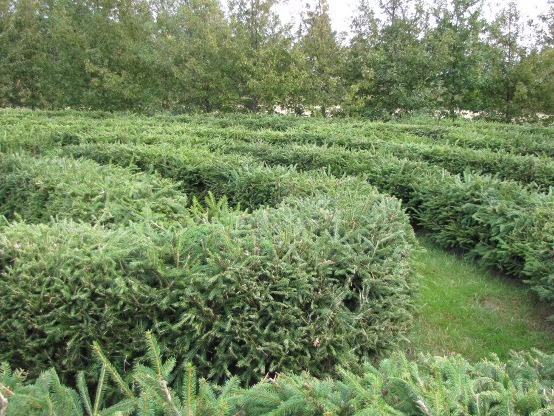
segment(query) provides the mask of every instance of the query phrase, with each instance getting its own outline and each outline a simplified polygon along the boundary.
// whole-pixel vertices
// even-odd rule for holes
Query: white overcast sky
[[[337,32],[348,31],[350,24],[349,22],[355,10],[358,0],[328,0],[330,14],[334,28]],[[316,0],[288,0],[283,4],[277,6],[276,10],[279,14],[283,22],[289,22],[293,23],[298,22],[302,8],[307,3],[315,3]],[[532,18],[536,18],[541,13],[548,9],[547,0],[519,0],[517,2],[522,12]],[[508,0],[488,0],[489,8],[498,9],[507,4]],[[498,4],[501,6],[490,6],[490,4]]]

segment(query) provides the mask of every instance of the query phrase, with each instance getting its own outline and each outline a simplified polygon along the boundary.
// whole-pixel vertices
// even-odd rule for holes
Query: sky
[[[328,0],[330,15],[332,19],[333,28],[338,32],[349,31],[349,22],[351,17],[354,13],[358,0]],[[315,4],[316,0],[287,0],[285,4],[279,5],[276,9],[280,16],[282,21],[293,23],[298,22],[302,8],[307,3]],[[547,0],[518,0],[517,2],[522,12],[532,18],[536,18],[541,13],[548,9]],[[492,0],[488,4],[500,4],[500,6],[495,6],[489,5],[488,7],[493,10],[497,10],[509,2],[506,0]],[[495,13],[490,12],[492,16]]]

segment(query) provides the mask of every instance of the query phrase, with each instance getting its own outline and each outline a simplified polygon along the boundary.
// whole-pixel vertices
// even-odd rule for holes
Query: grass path
[[[417,267],[420,277],[420,293],[418,299],[419,309],[414,328],[408,336],[409,340],[405,348],[411,356],[421,352],[428,352],[434,355],[447,355],[453,353],[459,353],[470,360],[476,360],[487,356],[492,352],[503,358],[507,357],[510,350],[521,350],[537,348],[546,352],[554,352],[554,324],[545,321],[549,313],[528,290],[526,286],[478,267],[474,262],[463,260],[458,256],[438,248],[423,236],[418,239],[424,249],[417,257]]]

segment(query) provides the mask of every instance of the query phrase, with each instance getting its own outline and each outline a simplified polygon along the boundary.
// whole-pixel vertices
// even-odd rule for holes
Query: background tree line
[[[360,0],[348,40],[333,30],[326,0],[305,7],[298,26],[284,25],[274,10],[277,0],[229,0],[224,6],[217,0],[0,0],[0,105],[52,109],[64,107],[154,112],[163,109],[182,112],[208,111],[272,111],[278,107],[299,113],[317,106],[321,114],[326,115],[340,107],[342,113],[384,118],[399,112],[472,110],[508,120],[518,116],[554,112],[554,0],[549,0],[550,11],[541,16],[540,27],[525,21],[515,2],[509,2],[492,18],[486,19],[482,0]]]

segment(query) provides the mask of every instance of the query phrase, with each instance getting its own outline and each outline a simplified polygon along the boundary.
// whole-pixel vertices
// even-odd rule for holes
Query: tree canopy
[[[211,0],[0,0],[0,106],[54,109],[70,107],[74,108],[152,112],[163,110],[178,112],[246,111],[255,112],[283,109],[300,114],[310,110],[325,116],[335,112],[385,118],[400,113],[440,111],[451,115],[460,110],[469,110],[507,121],[554,111],[554,1],[549,0],[549,8],[533,26],[523,18],[516,2],[510,2],[487,21],[482,0],[359,0],[357,11],[352,21],[350,39],[345,38],[333,31],[327,0],[319,0],[305,6],[297,27],[282,23],[274,9],[279,0],[230,0],[225,4]]]

